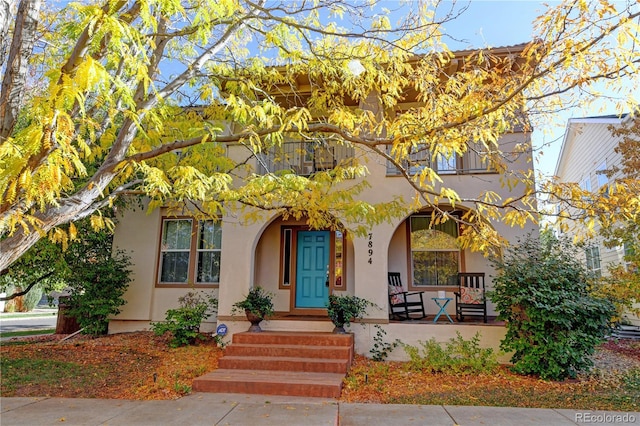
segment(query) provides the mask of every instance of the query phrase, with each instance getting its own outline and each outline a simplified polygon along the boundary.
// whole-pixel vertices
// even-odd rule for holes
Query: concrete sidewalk
[[[158,401],[146,401],[49,398],[0,398],[0,422],[1,426],[21,425],[149,425],[226,425],[253,426],[270,425],[279,426],[302,425],[308,426],[323,425],[357,426],[408,425],[488,425],[492,426],[531,425],[577,425],[584,424],[615,425],[640,425],[640,412],[629,413],[580,410],[492,407],[360,404],[340,403],[332,399],[233,394],[194,393],[178,400]]]

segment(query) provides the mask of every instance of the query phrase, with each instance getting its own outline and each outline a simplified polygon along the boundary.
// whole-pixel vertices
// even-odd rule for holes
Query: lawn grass
[[[57,311],[55,312],[44,312],[34,313],[30,312],[12,313],[2,313],[1,318],[2,319],[21,318],[44,317],[48,317],[55,316],[57,315]]]
[[[28,383],[35,387],[41,387],[45,388],[70,386],[79,387],[91,387],[102,381],[105,376],[104,369],[94,366],[83,366],[76,363],[55,360],[22,358],[10,359],[2,358],[0,362],[0,370],[2,378],[2,394],[10,393]]]
[[[8,332],[0,333],[0,338],[20,337],[27,336],[41,335],[52,334],[55,332],[55,329],[41,329],[37,330],[32,330],[20,331]]]
[[[170,348],[167,336],[156,336],[150,332],[116,334],[97,337],[78,335],[63,341],[59,335],[37,336],[3,342],[0,346],[1,371],[0,378],[0,392],[3,397],[38,397],[148,399],[175,399],[191,391],[191,385],[194,378],[217,368],[217,360],[223,353],[211,337],[193,346]]]

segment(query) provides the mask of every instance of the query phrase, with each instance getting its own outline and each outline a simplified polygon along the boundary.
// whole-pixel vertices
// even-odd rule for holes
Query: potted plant
[[[273,295],[265,290],[261,286],[252,287],[244,299],[238,302],[233,305],[232,314],[243,309],[251,325],[248,331],[253,332],[260,332],[262,331],[259,324],[262,320],[273,315],[274,309],[272,301]]]
[[[344,295],[340,296],[334,295],[329,295],[327,310],[328,315],[335,327],[333,332],[341,334],[346,332],[344,328],[345,325],[350,325],[351,321],[358,319],[362,319],[368,306],[374,306],[374,304],[368,300],[351,295]]]

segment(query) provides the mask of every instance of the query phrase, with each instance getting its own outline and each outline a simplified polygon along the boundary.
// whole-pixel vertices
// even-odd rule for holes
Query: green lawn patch
[[[55,332],[55,329],[43,329],[39,330],[32,330],[22,331],[8,332],[0,333],[0,338],[20,337],[27,336],[41,335],[52,334]]]
[[[13,393],[19,388],[31,388],[36,395],[47,395],[36,390],[61,387],[78,389],[94,385],[104,379],[105,372],[94,366],[84,366],[74,363],[54,360],[40,359],[8,359],[2,358],[0,362],[0,370],[2,378],[1,392],[3,396],[14,396]]]

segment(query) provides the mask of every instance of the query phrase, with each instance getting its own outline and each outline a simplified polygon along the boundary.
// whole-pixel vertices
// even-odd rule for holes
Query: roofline
[[[562,143],[554,171],[554,176],[558,176],[559,167],[563,156],[572,125],[577,124],[620,124],[628,122],[632,118],[632,114],[628,113],[625,113],[620,115],[607,115],[588,117],[583,117],[571,118],[567,120],[567,125],[566,125]]]
[[[625,113],[620,115],[604,115],[600,116],[584,117],[570,118],[568,121],[568,125],[575,124],[591,123],[596,124],[615,124],[625,122],[630,114]]]

